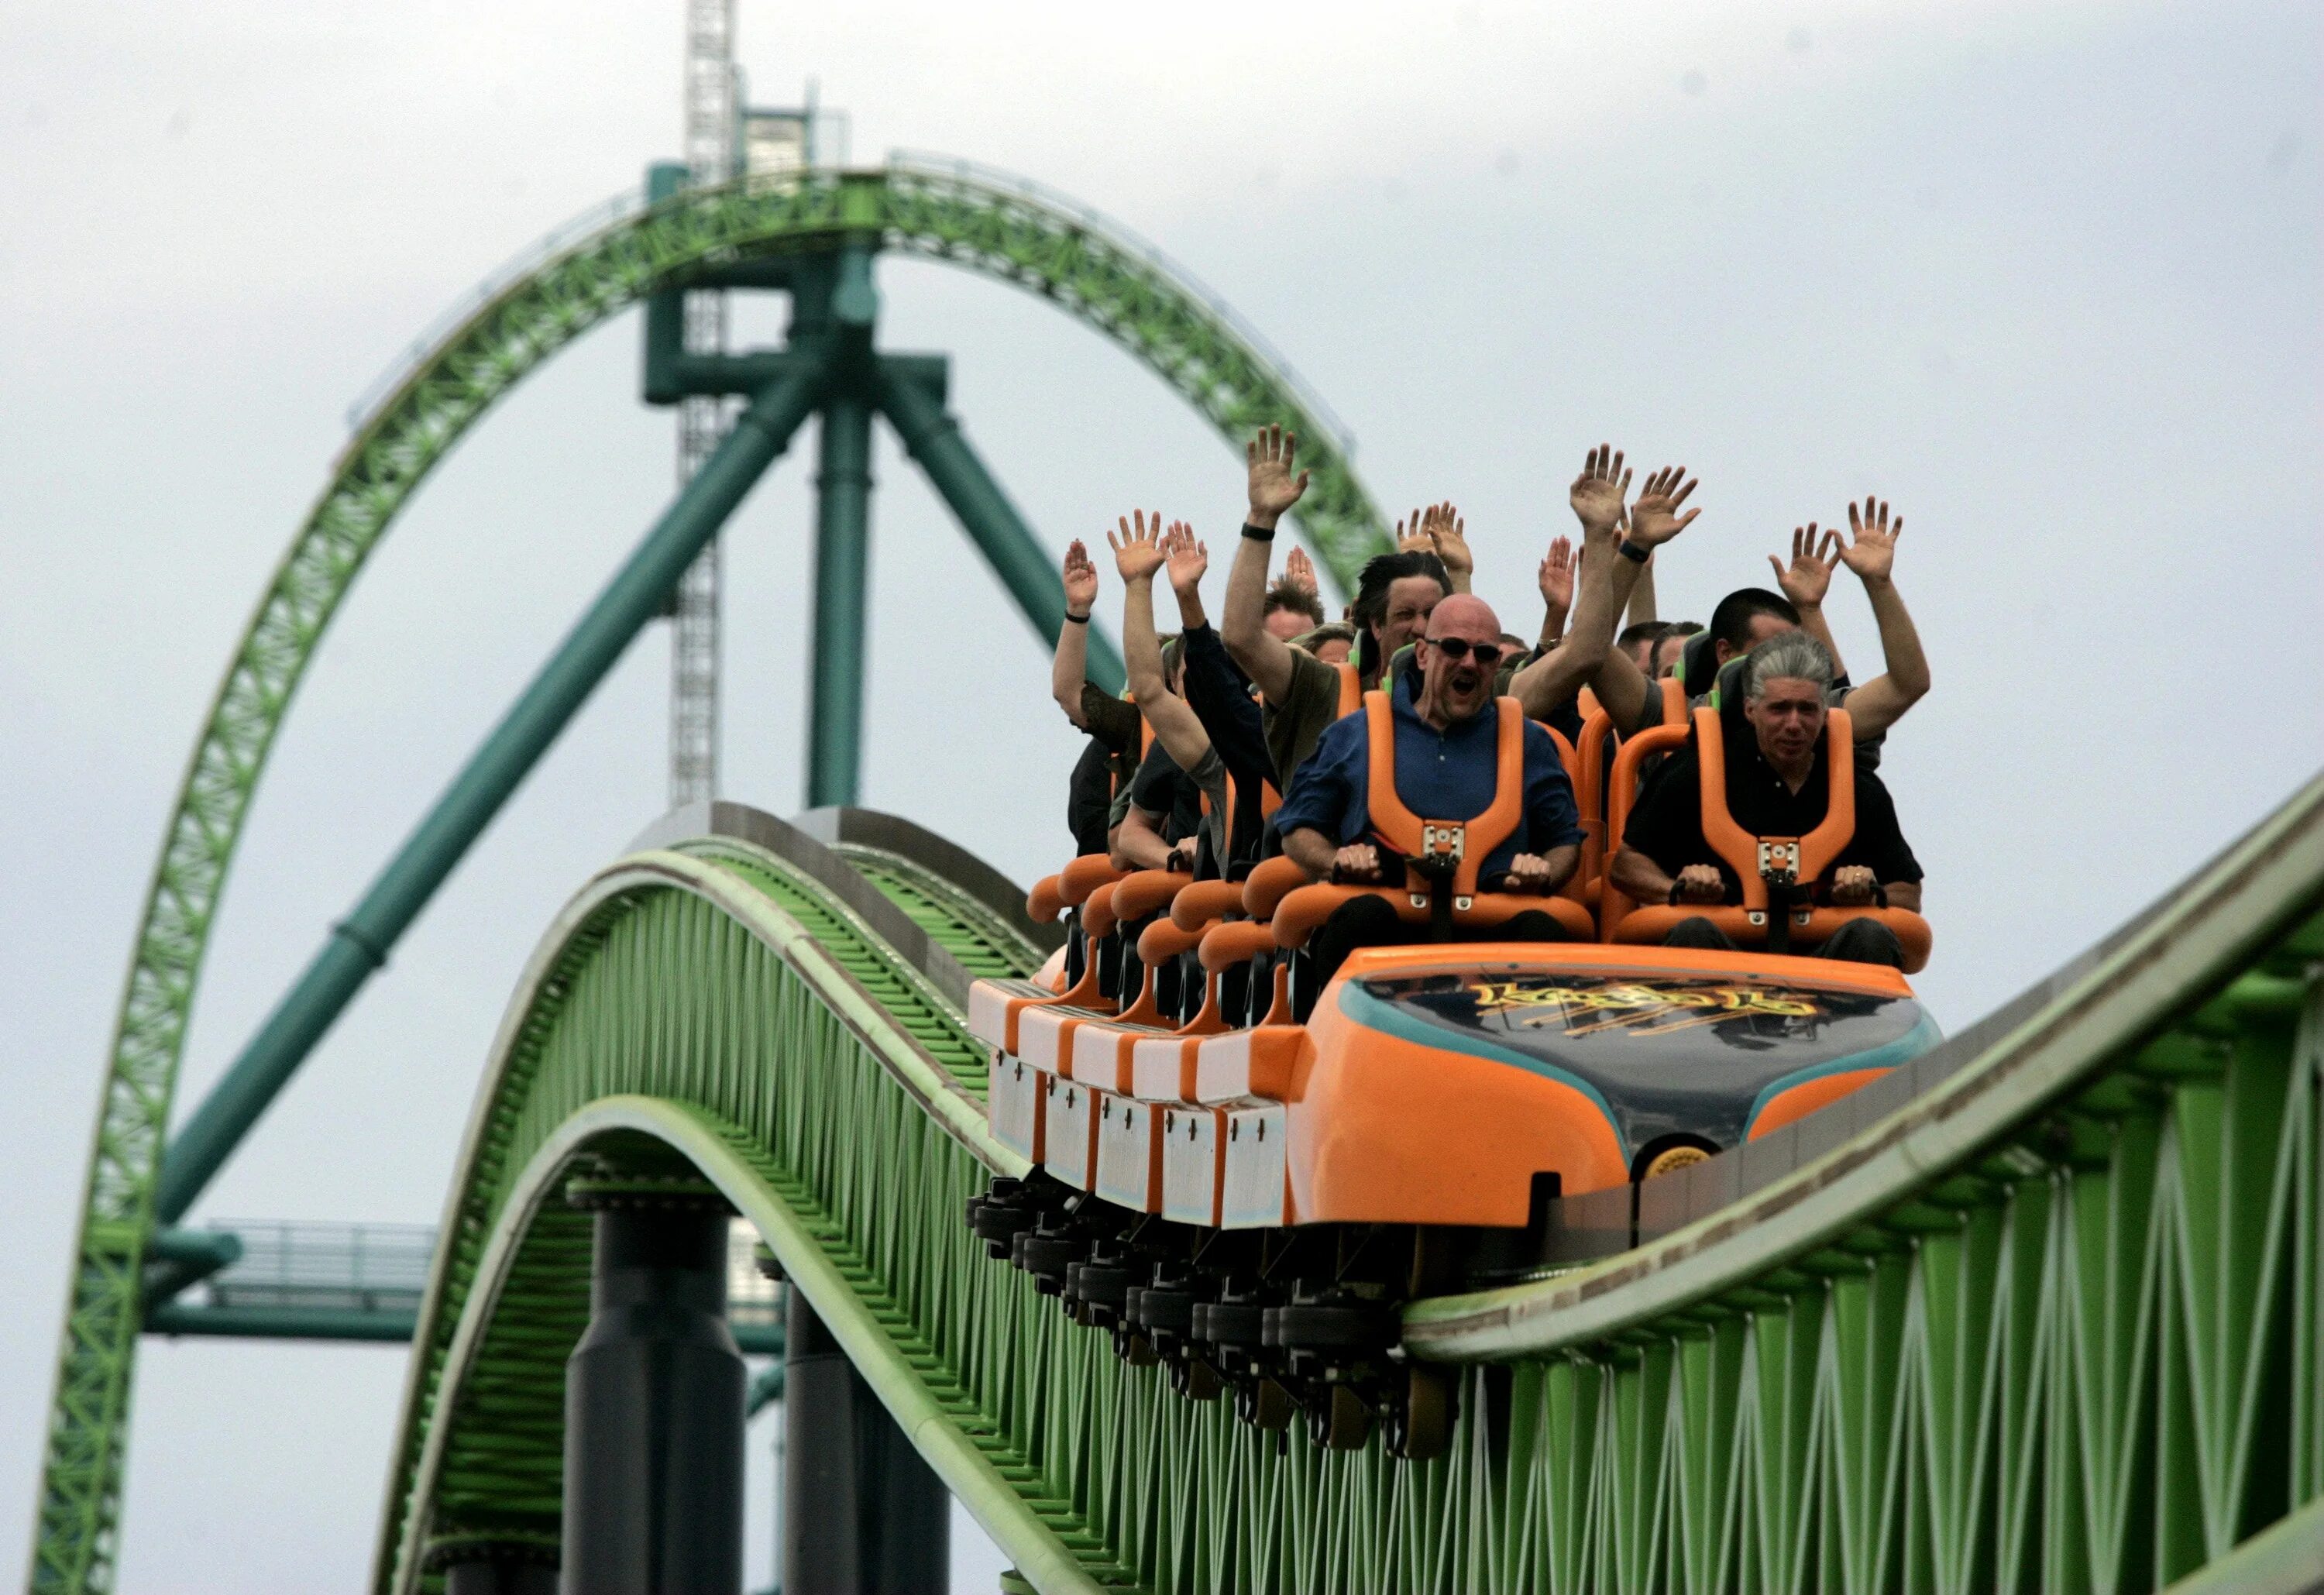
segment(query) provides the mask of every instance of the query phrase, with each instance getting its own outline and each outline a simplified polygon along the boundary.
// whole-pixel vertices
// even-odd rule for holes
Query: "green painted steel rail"
[[[105,1590],[111,1586],[145,1247],[179,1062],[212,924],[252,798],[293,695],[348,588],[414,490],[491,406],[564,346],[632,303],[740,262],[852,238],[975,271],[1037,292],[1112,338],[1179,392],[1231,441],[1263,421],[1299,428],[1314,479],[1298,517],[1332,577],[1346,586],[1364,557],[1386,547],[1385,524],[1358,483],[1342,446],[1286,370],[1198,289],[1136,242],[1022,184],[940,163],[905,161],[881,171],[808,173],[697,190],[611,219],[507,281],[411,363],[361,422],[263,593],[209,710],[171,817],[137,936],[107,1066],[68,1293],[28,1582],[39,1592]]]
[[[2324,1081],[2324,779],[2070,978],[1947,1083],[1736,1206],[1636,1253],[1513,1291],[1416,1304],[1406,1338],[1419,1354],[1468,1364],[1452,1454],[1424,1466],[1240,1427],[1224,1403],[1187,1403],[984,1255],[960,1223],[961,1200],[1014,1159],[983,1136],[983,1066],[954,1007],[838,895],[795,862],[730,837],[635,855],[594,880],[542,942],[503,1025],[461,1157],[394,1463],[374,1587],[408,1590],[432,1535],[554,1526],[563,1363],[586,1301],[586,1237],[557,1194],[573,1158],[685,1159],[718,1184],[770,1245],[920,1448],[1037,1589],[1176,1591],[2153,1590],[2184,1577],[2275,1579],[2315,1540],[2324,1483],[2324,1225],[2316,1134]],[[943,925],[948,893],[859,851],[868,877],[939,944],[973,952],[991,926]]]

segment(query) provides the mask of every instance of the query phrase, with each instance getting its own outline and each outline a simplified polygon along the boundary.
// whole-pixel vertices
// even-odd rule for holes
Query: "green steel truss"
[[[717,838],[630,858],[591,882],[540,945],[495,1043],[460,1160],[393,1461],[374,1587],[410,1590],[428,1539],[455,1532],[554,1532],[563,1366],[586,1296],[586,1252],[557,1193],[575,1157],[694,1164],[752,1221],[921,1449],[1038,1589],[1197,1591],[1937,1590],[2154,1589],[2206,1568],[2215,1588],[2295,1588],[2302,1554],[2324,1542],[2324,1279],[2317,1142],[2324,1070],[2324,779],[2130,932],[2059,981],[1958,1074],[1792,1175],[1643,1250],[1514,1290],[1416,1305],[1406,1337],[1418,1354],[1465,1363],[1461,1424],[1446,1461],[1420,1466],[1239,1427],[1224,1402],[1185,1402],[983,1254],[960,1222],[962,1199],[1013,1160],[982,1132],[983,1066],[956,1010],[836,897],[775,855]],[[864,861],[875,881],[950,949],[1022,963],[1030,951],[947,911],[946,894]]]
[[[737,263],[852,236],[978,271],[1040,293],[1122,345],[1234,440],[1263,420],[1298,428],[1314,479],[1299,517],[1331,574],[1346,585],[1363,558],[1386,547],[1385,531],[1321,410],[1260,345],[1182,273],[1100,220],[1013,180],[923,161],[867,172],[819,172],[696,190],[614,218],[505,282],[416,358],[362,420],[271,581],[235,651],[194,750],[144,906],[102,1095],[67,1304],[30,1573],[34,1590],[76,1591],[110,1589],[145,1240],[179,1062],[208,935],[249,804],[291,697],[350,585],[412,492],[485,410],[566,344],[632,302]]]

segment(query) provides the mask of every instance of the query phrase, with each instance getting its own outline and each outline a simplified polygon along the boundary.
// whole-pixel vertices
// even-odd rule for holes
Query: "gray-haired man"
[[[1824,762],[1826,695],[1834,675],[1831,656],[1813,638],[1791,631],[1753,648],[1745,664],[1743,713],[1753,736],[1729,738],[1726,752],[1727,804],[1731,816],[1745,832],[1762,836],[1805,836],[1825,817],[1829,782]],[[1714,905],[1739,901],[1740,881],[1703,837],[1700,764],[1692,747],[1669,759],[1630,812],[1611,870],[1612,885],[1637,902]],[[1879,777],[1858,761],[1855,769],[1855,827],[1821,888],[1822,900],[1840,908],[1872,904],[1919,911],[1923,873],[1898,826],[1893,801]],[[1893,931],[1871,919],[1849,923],[1816,950],[1821,956],[1902,966],[1903,952]],[[1682,921],[1665,945],[1720,948],[1733,945],[1707,917]]]

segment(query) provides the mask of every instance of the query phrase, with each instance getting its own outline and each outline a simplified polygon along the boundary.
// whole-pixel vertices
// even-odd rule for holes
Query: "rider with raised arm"
[[[1111,814],[1116,798],[1126,794],[1140,759],[1142,728],[1137,707],[1087,680],[1085,671],[1088,630],[1099,585],[1098,572],[1079,539],[1068,545],[1061,572],[1066,603],[1053,659],[1052,696],[1074,724],[1091,739],[1074,770],[1069,790],[1068,820],[1078,854],[1108,853],[1113,850],[1119,820]]]
[[[1584,531],[1571,622],[1554,647],[1518,671],[1507,687],[1530,718],[1553,723],[1571,719],[1575,696],[1609,661],[1615,626],[1646,558],[1685,528],[1699,511],[1676,512],[1696,484],[1684,477],[1683,467],[1668,467],[1652,474],[1629,512],[1630,534],[1621,535],[1628,476],[1621,454],[1602,444],[1589,453],[1583,470],[1570,486],[1569,501]],[[1559,575],[1554,555],[1544,562],[1542,579],[1547,603],[1554,604],[1553,578]]]
[[[1130,689],[1159,746],[1205,800],[1199,827],[1214,868],[1222,875],[1238,852],[1254,851],[1256,808],[1246,805],[1251,837],[1231,836],[1227,768],[1201,721],[1169,681],[1153,621],[1152,580],[1168,559],[1159,513],[1149,523],[1143,511],[1122,520],[1120,536],[1108,533],[1124,584],[1123,652]],[[1167,544],[1192,543],[1191,532],[1180,523],[1171,526]],[[1180,862],[1180,849],[1173,848],[1171,864]]]
[[[1268,741],[1281,786],[1286,792],[1323,732],[1342,714],[1339,670],[1275,636],[1264,623],[1270,548],[1278,521],[1306,491],[1308,474],[1296,470],[1296,438],[1277,427],[1263,429],[1248,447],[1249,510],[1230,577],[1220,628],[1227,650],[1261,693]],[[1363,687],[1376,686],[1387,659],[1424,634],[1431,611],[1453,587],[1453,578],[1439,553],[1416,550],[1377,557],[1365,567],[1354,608],[1358,634],[1357,668]],[[1467,559],[1466,542],[1440,544],[1462,561]]]
[[[1844,541],[1836,529],[1820,535],[1813,524],[1795,531],[1791,565],[1771,555],[1784,595],[1748,588],[1730,595],[1713,611],[1710,631],[1690,641],[1681,669],[1691,701],[1700,705],[1716,691],[1724,698],[1735,663],[1755,645],[1789,632],[1803,631],[1824,646],[1834,665],[1829,705],[1848,707],[1858,744],[1873,744],[1930,690],[1931,676],[1915,627],[1893,580],[1893,565],[1903,518],[1890,519],[1888,504],[1868,496],[1861,507],[1849,503],[1850,537]],[[1847,683],[1821,609],[1834,568],[1844,562],[1862,582],[1879,629],[1886,673],[1858,687]],[[1618,727],[1628,733],[1660,723],[1661,696],[1630,659],[1616,652],[1598,670],[1592,687]]]
[[[1179,645],[1184,662],[1178,690],[1200,723],[1232,780],[1237,805],[1235,859],[1222,861],[1222,868],[1258,856],[1263,792],[1276,779],[1251,683],[1227,653],[1216,632],[1210,626],[1199,587],[1209,566],[1207,549],[1184,523],[1175,523],[1161,540],[1167,575],[1177,603],[1181,624]],[[1293,613],[1304,630],[1310,619],[1305,610]],[[1305,592],[1306,602],[1321,612],[1312,592]]]

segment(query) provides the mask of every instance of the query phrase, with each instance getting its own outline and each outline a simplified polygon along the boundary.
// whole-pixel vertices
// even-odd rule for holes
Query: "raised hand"
[[[1316,573],[1312,561],[1305,550],[1295,547],[1288,554],[1285,567],[1285,579],[1311,594],[1320,594]]]
[[[1286,434],[1280,425],[1261,428],[1247,447],[1249,508],[1249,523],[1264,529],[1275,527],[1281,515],[1298,501],[1308,486],[1308,472],[1296,470],[1296,434]]]
[[[1852,540],[1839,549],[1839,558],[1867,584],[1888,580],[1892,575],[1895,544],[1901,534],[1903,520],[1900,514],[1891,523],[1888,504],[1868,495],[1860,511],[1853,502],[1848,506]]]
[[[1570,610],[1580,563],[1569,538],[1561,536],[1554,539],[1537,570],[1537,585],[1546,609],[1550,614],[1562,620]]]
[[[1685,466],[1667,466],[1651,475],[1642,487],[1637,500],[1630,506],[1628,538],[1651,549],[1673,539],[1700,514],[1700,508],[1689,510],[1681,517],[1676,512],[1699,484],[1685,475]]]
[[[1208,558],[1206,546],[1195,539],[1190,526],[1182,521],[1171,524],[1162,541],[1171,586],[1179,594],[1187,594],[1195,591],[1207,569]]]
[[[1092,611],[1099,588],[1099,576],[1082,540],[1076,539],[1070,543],[1064,559],[1062,573],[1067,611],[1086,617]]]
[[[1776,554],[1768,556],[1780,590],[1795,607],[1804,610],[1820,606],[1829,588],[1833,573],[1841,557],[1841,536],[1835,528],[1820,532],[1812,521],[1803,529],[1794,528],[1791,560],[1787,567]]]
[[[1130,517],[1120,518],[1120,536],[1109,531],[1107,539],[1115,555],[1118,571],[1125,582],[1149,580],[1166,561],[1160,543],[1164,527],[1157,511],[1149,524],[1146,512],[1135,512],[1135,523]]]
[[[1417,509],[1412,511],[1408,519],[1398,520],[1395,530],[1396,551],[1400,554],[1418,552],[1426,553],[1434,551],[1434,539],[1424,528],[1424,512]]]
[[[1432,507],[1422,516],[1422,531],[1451,575],[1458,577],[1466,576],[1473,573],[1473,557],[1465,539],[1465,523],[1452,502],[1446,502]]]
[[[1582,472],[1570,486],[1570,502],[1587,535],[1605,535],[1621,522],[1631,474],[1623,467],[1623,455],[1605,444],[1590,451]]]

